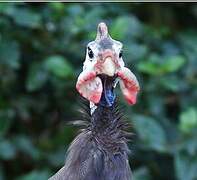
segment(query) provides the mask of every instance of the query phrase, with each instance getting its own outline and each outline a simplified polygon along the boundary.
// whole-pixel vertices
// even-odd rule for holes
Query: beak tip
[[[105,60],[104,64],[103,65],[103,73],[107,75],[112,77],[113,76],[114,76],[116,69],[115,65],[111,57],[107,57]]]

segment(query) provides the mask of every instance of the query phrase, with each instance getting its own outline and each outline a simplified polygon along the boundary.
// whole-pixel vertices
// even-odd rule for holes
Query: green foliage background
[[[180,3],[175,4],[115,3],[56,3],[0,3],[0,179],[35,180],[45,180],[60,168],[64,163],[66,149],[77,133],[77,129],[66,124],[70,120],[75,118],[78,114],[78,94],[75,89],[76,78],[81,71],[85,55],[85,48],[87,43],[95,38],[97,24],[101,21],[105,21],[113,38],[121,41],[124,45],[124,60],[129,68],[135,73],[139,80],[141,89],[137,104],[133,107],[126,105],[120,93],[120,102],[124,107],[127,117],[133,125],[134,137],[129,145],[132,151],[130,161],[135,180],[197,180],[197,174],[197,76],[197,5]]]

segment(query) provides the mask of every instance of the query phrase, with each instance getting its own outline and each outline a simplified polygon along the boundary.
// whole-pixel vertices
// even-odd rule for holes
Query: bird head
[[[96,39],[87,45],[86,56],[83,67],[83,70],[79,76],[77,81],[76,88],[81,95],[92,103],[97,104],[101,103],[103,105],[110,106],[114,103],[115,95],[113,91],[115,87],[118,82],[120,83],[120,88],[125,98],[129,104],[135,104],[138,91],[139,91],[139,84],[134,74],[127,68],[125,66],[122,56],[122,47],[123,47],[122,43],[111,38],[108,32],[108,29],[105,23],[101,22],[98,26]]]

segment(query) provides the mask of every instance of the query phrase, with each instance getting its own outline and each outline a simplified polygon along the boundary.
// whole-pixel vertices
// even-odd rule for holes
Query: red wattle
[[[117,73],[117,74],[120,79],[120,87],[124,97],[128,103],[128,104],[132,105],[136,103],[137,95],[138,92],[140,88],[139,89],[139,84],[135,76],[128,68],[124,67],[125,68],[121,68],[123,69]]]
[[[103,88],[102,85],[101,79],[98,77],[96,77],[96,73],[92,71],[83,71],[79,76],[76,86],[77,91],[85,98],[90,101],[96,104],[97,103],[100,101],[101,96]]]

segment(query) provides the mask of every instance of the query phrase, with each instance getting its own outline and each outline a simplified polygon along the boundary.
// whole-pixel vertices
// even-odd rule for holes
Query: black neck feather
[[[110,107],[102,106],[103,105],[98,105],[97,109],[96,109],[91,116],[90,111],[89,104],[85,103],[84,104],[81,112],[82,114],[83,119],[79,121],[77,121],[77,124],[82,126],[83,127],[82,131],[87,131],[91,132],[92,136],[92,138],[96,140],[97,143],[101,145],[101,144],[110,148],[115,148],[119,147],[120,144],[123,144],[127,142],[130,137],[131,137],[132,133],[129,133],[128,130],[130,128],[130,124],[124,119],[122,110],[118,107],[118,106],[117,99],[114,104]]]

